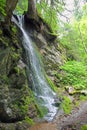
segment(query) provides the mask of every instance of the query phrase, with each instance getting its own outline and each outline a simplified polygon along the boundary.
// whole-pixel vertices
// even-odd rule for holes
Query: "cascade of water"
[[[13,17],[13,20],[21,30],[23,34],[23,45],[25,49],[26,53],[26,56],[28,68],[30,74],[29,75],[30,80],[31,78],[32,83],[32,87],[35,94],[39,101],[42,100],[42,105],[46,106],[47,110],[48,108],[48,113],[44,118],[50,121],[51,121],[57,112],[57,108],[53,105],[55,103],[55,99],[56,95],[51,89],[46,80],[43,68],[41,64],[41,61],[35,46],[31,40],[23,26],[23,19],[24,21],[23,17],[18,17],[18,20]]]

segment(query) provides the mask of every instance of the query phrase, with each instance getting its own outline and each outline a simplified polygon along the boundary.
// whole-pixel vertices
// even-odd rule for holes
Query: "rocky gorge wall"
[[[4,130],[10,130],[10,126],[11,128],[11,130],[16,129],[16,125],[12,125],[12,128],[11,125],[5,125],[6,123],[11,123],[15,124],[17,122],[25,120],[28,116],[28,120],[31,118],[37,117],[38,108],[34,98],[33,93],[29,87],[26,74],[26,64],[25,64],[23,59],[25,55],[24,53],[25,53],[21,42],[19,37],[22,35],[19,36],[19,32],[17,28],[14,24],[11,24],[9,28],[4,27],[6,26],[1,25],[0,30],[0,123],[0,130],[6,129]],[[3,126],[2,124],[3,122],[4,124]]]
[[[0,31],[0,123],[0,130],[23,130],[27,128],[28,127],[27,124],[30,125],[33,122],[30,120],[35,118],[39,115],[41,115],[41,112],[38,107],[35,101],[32,90],[30,89],[31,87],[28,81],[26,73],[26,62],[25,51],[22,45],[21,35],[22,37],[22,35],[18,28],[12,23],[9,28],[7,28],[2,25],[1,24]],[[46,32],[50,31],[49,30],[44,24],[44,28],[43,30],[39,29],[39,32],[37,28],[33,27],[33,29],[31,29],[31,23],[27,23],[25,27],[29,27],[29,31],[31,31],[31,37],[33,41],[37,46],[40,53],[42,57],[44,67],[47,74],[58,87],[59,83],[56,77],[54,72],[59,70],[59,66],[63,64],[64,60],[66,60],[65,53],[60,46],[57,39],[52,35]],[[28,123],[26,124],[27,120],[26,120],[28,117]]]

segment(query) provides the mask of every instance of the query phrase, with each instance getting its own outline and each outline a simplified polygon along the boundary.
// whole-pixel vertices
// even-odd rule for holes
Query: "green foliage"
[[[86,17],[82,17],[79,21],[74,20],[71,24],[66,23],[61,29],[60,32],[60,41],[62,45],[66,48],[67,61],[60,69],[64,71],[63,74],[60,75],[60,80],[63,85],[69,85],[67,86],[71,85],[76,89],[87,89],[87,38],[86,34],[87,28],[87,19]],[[86,8],[85,9],[86,11]]]
[[[60,40],[64,47],[65,47],[67,51],[66,53],[69,61],[71,58],[71,60],[73,59],[81,61],[87,61],[87,53],[86,55],[87,51],[86,53],[87,43],[87,39],[86,34],[87,26],[86,22],[87,24],[87,19],[82,19],[79,21],[74,20],[73,23],[69,24],[65,24],[63,28],[62,27],[60,32],[60,36],[62,32],[62,37],[60,37]]]
[[[4,83],[8,84],[9,82],[9,77],[8,79],[7,75],[4,75],[0,76],[0,77]]]
[[[14,69],[18,75],[20,74],[21,70],[20,68],[16,66]]]
[[[82,15],[82,11],[80,3],[78,0],[74,0],[74,13],[75,19],[79,20],[80,18],[81,20]]]
[[[44,2],[46,1],[40,1],[42,2],[37,4],[37,9],[39,14],[44,20],[51,28],[54,33],[57,32],[58,28],[58,21],[57,12],[52,6],[48,6],[50,5]]]
[[[6,16],[5,7],[6,0],[0,0],[0,16],[1,14],[0,20],[4,21],[2,20],[4,20],[4,16]]]
[[[19,0],[15,10],[15,12],[17,15],[21,15],[24,14],[25,10],[26,12],[28,8],[28,0],[24,1],[26,0]]]
[[[18,33],[17,32],[17,28],[15,26],[11,26],[13,27],[11,28],[14,34]]]
[[[87,100],[87,95],[80,95],[80,100]]]
[[[87,3],[83,5],[82,10],[82,18],[86,18],[87,16]]]
[[[27,93],[26,91],[25,93],[23,96],[21,93],[21,99],[20,97],[19,101],[15,102],[13,106],[15,107],[13,108],[21,113],[21,115],[23,115],[25,119],[27,118],[27,114],[29,109],[29,105],[32,105],[32,102],[34,105],[35,100],[34,95],[30,88],[29,89],[27,85],[25,86],[24,86],[23,90],[21,88],[20,92],[22,93],[22,91],[25,91],[28,89]],[[27,94],[27,95],[26,96],[26,94]]]
[[[46,75],[46,77],[47,81],[50,86],[52,90],[56,92],[57,90],[57,88],[49,77]]]
[[[0,28],[0,35],[2,35],[2,30]]]
[[[27,113],[29,107],[29,103],[30,105],[32,98],[31,100],[28,96],[26,97],[21,99],[23,102],[24,100],[24,105],[20,105],[21,112],[24,114],[25,113]]]
[[[87,130],[87,125],[86,124],[82,126],[81,129],[82,130]]]
[[[65,114],[69,114],[71,112],[72,108],[72,103],[70,99],[66,96],[64,96],[63,99],[62,105],[61,103],[63,109],[65,113]]]
[[[44,114],[45,116],[48,112],[48,109],[44,106],[43,106],[36,104],[35,106],[37,110],[37,113],[40,118],[44,117]]]
[[[30,118],[27,116],[25,117],[25,121],[31,125],[34,125],[34,121]]]
[[[15,51],[17,50],[13,47],[11,47],[11,55],[14,60],[18,60],[20,57],[20,53]]]
[[[86,64],[85,66],[82,62],[72,61],[67,61],[61,68],[64,72],[63,76],[62,74],[61,82],[63,82],[63,84],[67,85],[71,85],[75,87],[75,89],[87,89],[87,69]]]

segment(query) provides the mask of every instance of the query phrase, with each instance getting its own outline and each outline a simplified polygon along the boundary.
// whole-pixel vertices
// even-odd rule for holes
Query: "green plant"
[[[57,90],[57,88],[49,77],[46,75],[46,77],[47,81],[50,86],[52,90],[56,92]]]
[[[4,16],[6,16],[5,7],[6,0],[0,0],[0,16],[1,14],[0,20],[4,21],[2,20],[4,20]]]
[[[6,0],[0,0],[0,9],[3,14],[3,8],[4,10]]]
[[[63,99],[63,101],[61,105],[65,113],[65,114],[69,114],[71,112],[72,108],[72,103],[70,99],[71,98],[69,98],[66,96],[64,96]]]
[[[34,123],[34,121],[32,119],[27,116],[25,117],[25,121],[31,125],[35,124]]]
[[[46,115],[48,111],[48,110],[45,106],[41,106],[39,103],[39,106],[36,102],[35,106],[37,110],[37,113],[40,118],[44,117],[44,115]]]
[[[18,75],[19,75],[21,71],[19,67],[16,66],[14,69]]]
[[[21,15],[24,14],[25,11],[27,11],[28,5],[28,0],[24,1],[25,0],[19,0],[15,10],[15,12],[17,15]]]
[[[2,35],[2,30],[0,28],[0,35]]]
[[[2,75],[4,76],[1,76],[3,82],[7,84],[9,83],[9,79],[7,75]]]
[[[82,126],[81,129],[82,130],[87,130],[87,125],[86,124]]]
[[[17,28],[14,26],[11,27],[11,28],[13,32],[13,34],[16,34],[17,32]]]
[[[64,72],[61,76],[61,82],[66,85],[71,85],[76,89],[87,89],[87,68],[85,64],[81,62],[75,61],[67,61],[64,65],[60,67]]]
[[[80,95],[80,100],[87,100],[87,95]]]
[[[37,9],[38,13],[44,20],[51,28],[54,34],[57,34],[54,32],[57,32],[58,28],[58,22],[57,11],[56,11],[54,7],[53,9],[53,7],[48,5],[45,1],[41,1],[40,3],[37,3]],[[43,12],[44,10],[44,14]],[[49,33],[49,32],[48,31],[48,33]]]

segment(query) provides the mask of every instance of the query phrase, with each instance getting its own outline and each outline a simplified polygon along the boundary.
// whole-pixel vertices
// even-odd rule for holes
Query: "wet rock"
[[[11,123],[0,123],[0,130],[27,130],[27,127],[28,129],[31,125],[30,126],[28,122],[27,124],[24,120],[23,122],[19,121],[21,122]]]
[[[76,90],[71,86],[65,86],[65,90],[70,94],[73,95],[71,94],[75,94]]]
[[[19,60],[17,68],[18,66],[21,70],[22,69],[26,67],[26,64],[21,60]]]
[[[4,38],[3,33],[1,33],[0,40],[0,120],[1,122],[5,122],[7,123],[21,121],[25,119],[25,116],[27,116],[29,108],[29,105],[33,103],[34,105],[32,98],[32,94],[28,86],[27,78],[26,73],[26,66],[24,62],[22,60],[23,54],[24,56],[23,49],[24,51],[23,47],[19,41],[18,35],[17,34],[13,35],[15,34],[10,30],[11,35],[10,39],[6,34]],[[9,129],[14,130],[14,128],[10,128],[10,127],[7,129],[3,127],[1,128],[7,130]],[[18,46],[18,47],[16,46],[17,44]],[[33,114],[32,116],[34,116]]]
[[[81,90],[81,93],[85,95],[87,95],[87,90]]]

